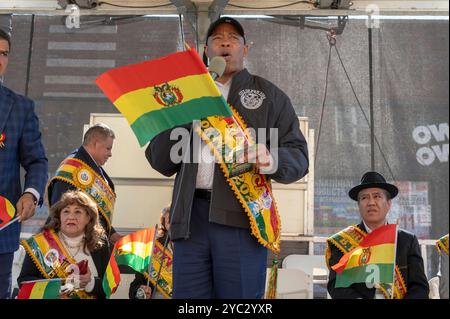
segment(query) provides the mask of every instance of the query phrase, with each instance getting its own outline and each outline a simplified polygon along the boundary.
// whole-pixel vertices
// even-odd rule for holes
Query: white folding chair
[[[308,275],[303,271],[298,269],[285,269],[279,268],[277,278],[277,290],[276,299],[313,299],[312,282],[312,277]],[[270,268],[267,269],[266,284],[266,292],[267,290],[270,271]]]
[[[314,284],[322,285],[326,285],[328,278],[328,269],[326,265],[325,255],[307,255],[293,254],[285,257],[282,263],[282,268],[287,269],[298,269],[303,271],[312,278],[311,285],[314,286]],[[330,297],[327,292],[327,298],[331,298]],[[310,289],[313,291],[313,288]]]

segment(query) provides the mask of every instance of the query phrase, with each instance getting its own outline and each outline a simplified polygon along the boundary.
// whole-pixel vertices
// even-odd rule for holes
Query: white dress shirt
[[[196,189],[204,189],[211,190],[213,185],[215,158],[208,145],[202,140],[201,143],[201,157],[199,160],[197,176],[196,181]],[[219,82],[215,82],[217,86],[225,100],[227,100],[229,92],[231,85],[231,78],[227,83],[223,84]]]

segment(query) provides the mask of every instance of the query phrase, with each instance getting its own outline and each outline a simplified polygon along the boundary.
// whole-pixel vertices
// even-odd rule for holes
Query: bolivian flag
[[[15,208],[10,201],[6,198],[2,196],[0,196],[0,229],[4,226],[10,221],[11,221],[15,214]]]
[[[96,79],[96,83],[108,98],[126,118],[142,147],[155,136],[165,130],[213,115],[232,116],[231,110],[215,85],[205,66],[195,50],[191,49],[186,51],[174,53],[161,58],[117,68],[104,73]]]
[[[120,271],[118,265],[126,265],[138,272],[148,271],[149,266],[153,249],[155,236],[155,228],[151,228],[138,231],[123,237],[115,243],[103,280],[102,284],[104,291],[108,298],[115,292],[120,282]]]
[[[33,281],[27,282],[23,282],[17,296],[17,299],[58,299],[61,286],[61,279],[51,280]]]
[[[390,224],[381,227],[375,230],[366,236],[356,248],[344,255],[336,265],[332,266],[332,269],[337,272],[335,288],[348,287],[354,283],[362,283],[367,281],[370,274],[370,282],[373,284],[392,284],[394,279],[395,256],[396,252],[397,224]]]

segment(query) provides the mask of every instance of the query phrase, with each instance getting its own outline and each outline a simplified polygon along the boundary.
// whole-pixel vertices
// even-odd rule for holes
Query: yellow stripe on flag
[[[154,87],[148,87],[132,91],[121,96],[113,103],[126,118],[130,124],[134,123],[136,119],[137,119],[146,113],[163,108],[164,106],[157,102],[153,95],[155,92]],[[181,78],[168,82],[171,87],[176,87],[180,90],[183,97],[181,104],[185,102],[205,96],[205,86],[211,88],[209,97],[219,97],[221,94],[208,74],[200,74]]]
[[[109,265],[108,264],[106,271],[105,276],[106,274],[107,280],[111,290],[113,290],[115,286],[111,286],[111,285],[115,285],[117,284],[115,280],[114,273],[113,275],[112,267]]]
[[[370,247],[370,252],[369,259],[364,264],[393,264],[395,259],[394,256],[395,249],[395,245],[391,243],[387,244],[383,244]],[[361,266],[360,260],[363,253],[364,248],[359,248],[354,251],[349,260],[345,268],[346,270],[355,267]]]
[[[14,216],[15,212],[15,208],[13,204],[8,200],[5,200],[6,210],[7,214],[12,218]]]
[[[135,242],[137,241],[133,242],[130,242],[123,245],[118,248],[121,254],[127,253],[131,253],[140,257],[144,259],[151,255],[152,243],[152,242],[147,243],[139,242]]]
[[[29,297],[29,299],[43,299],[46,287],[48,283],[46,282],[36,282],[33,287]]]

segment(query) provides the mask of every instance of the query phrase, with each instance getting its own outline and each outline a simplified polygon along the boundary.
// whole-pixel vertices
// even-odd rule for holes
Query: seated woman
[[[100,225],[97,206],[87,195],[78,190],[66,192],[57,203],[50,208],[50,219],[41,232],[21,242],[27,253],[18,280],[19,287],[23,281],[56,278],[64,278],[63,284],[65,283],[63,292],[60,294],[60,298],[79,298],[84,299],[105,298],[102,286],[102,279],[108,263],[110,255],[109,245],[103,229]]]

